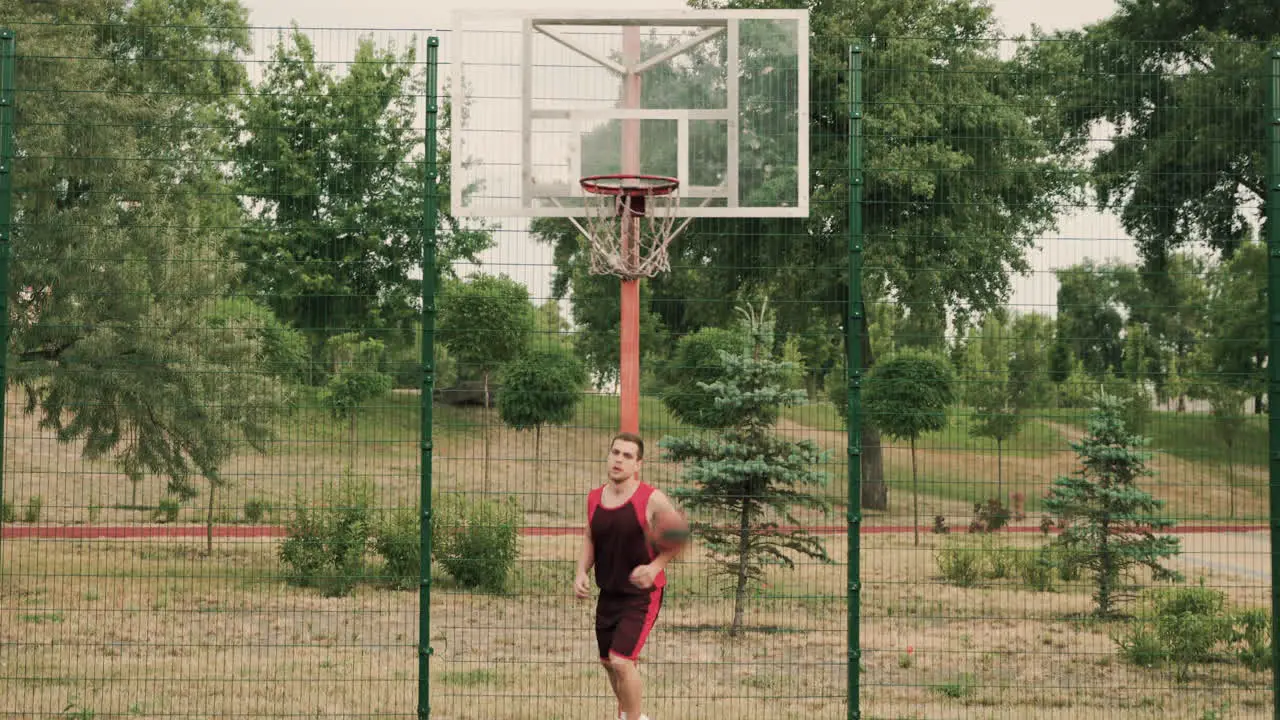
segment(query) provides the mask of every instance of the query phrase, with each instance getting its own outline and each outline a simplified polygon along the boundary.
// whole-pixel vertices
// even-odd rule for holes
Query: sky
[[[601,0],[411,0],[241,0],[250,11],[250,24],[259,28],[286,27],[295,20],[303,28],[313,28],[321,52],[336,60],[351,56],[347,49],[358,28],[389,31],[385,34],[374,32],[381,42],[387,38],[406,39],[409,35],[396,30],[448,31],[454,10],[615,9],[634,7],[635,1]],[[1130,261],[1136,258],[1132,244],[1114,217],[1085,208],[1068,208],[1059,219],[1058,227],[1036,240],[1037,248],[1027,254],[1033,269],[1032,275],[1015,277],[1011,304],[1024,311],[1055,312],[1056,284],[1050,271],[1091,258],[1098,260],[1113,258]],[[1033,24],[1045,30],[1076,28],[1106,17],[1115,10],[1115,0],[1075,0],[1059,3],[1036,0],[989,0],[1004,35],[1011,36],[1029,32]],[[533,243],[516,222],[504,221],[504,231],[497,234],[498,245],[482,257],[489,272],[504,272],[528,285],[535,300],[548,298],[551,269],[550,249]],[[647,0],[646,7],[655,9],[687,7],[685,0]],[[264,42],[274,33],[264,32],[257,37]]]

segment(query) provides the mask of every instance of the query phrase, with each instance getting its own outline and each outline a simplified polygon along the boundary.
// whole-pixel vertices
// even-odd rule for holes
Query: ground
[[[247,537],[216,536],[210,556],[199,533],[204,498],[182,509],[177,525],[197,531],[190,539],[16,537],[33,528],[147,527],[163,486],[154,478],[133,490],[107,462],[87,462],[20,415],[9,416],[5,493],[21,516],[30,497],[42,496],[40,522],[12,524],[0,551],[0,710],[16,717],[309,716],[414,717],[417,694],[418,594],[369,581],[343,599],[286,584],[278,557],[279,537],[255,536],[243,518],[246,499],[264,499],[276,508],[264,521],[283,521],[296,492],[334,484],[345,469],[374,483],[380,506],[414,503],[419,480],[414,404],[407,401],[362,424],[360,442],[352,447],[320,420],[296,425],[270,457],[242,456],[233,464],[232,483],[215,496],[214,515],[220,533],[234,528]],[[973,546],[985,539],[962,532],[972,513],[970,499],[993,487],[995,454],[969,450],[958,436],[948,436],[919,450],[924,525],[942,513],[954,531],[946,536],[923,531],[919,547],[901,526],[910,522],[909,449],[886,450],[892,489],[890,512],[868,514],[860,552],[861,707],[864,718],[1068,718],[1270,717],[1270,676],[1227,661],[1198,666],[1184,683],[1167,670],[1136,667],[1121,660],[1115,640],[1129,625],[1089,619],[1089,587],[1061,583],[1051,592],[1036,592],[1014,580],[989,580],[965,589],[945,582],[937,568],[937,550],[948,545]],[[724,632],[734,606],[705,556],[695,552],[673,567],[669,600],[644,656],[648,714],[655,719],[716,717],[845,718],[848,552],[839,506],[805,522],[834,529],[824,540],[833,562],[772,570],[749,600],[746,631],[734,638]],[[594,659],[590,602],[573,600],[570,584],[578,537],[532,532],[521,538],[521,557],[503,595],[461,590],[437,565],[430,607],[432,719],[608,718],[612,708],[603,674]],[[530,528],[568,528],[580,523],[584,490],[597,482],[609,418],[583,417],[574,427],[547,429],[535,460],[532,434],[491,428],[487,481],[482,440],[463,424],[483,415],[440,410],[433,480],[438,492],[519,496]],[[1243,462],[1236,488],[1223,488],[1218,467],[1158,452],[1151,486],[1187,530],[1176,565],[1189,580],[1226,591],[1233,608],[1269,607],[1269,537],[1249,527],[1265,516],[1265,467]],[[1006,490],[1039,496],[1053,477],[1072,471],[1077,425],[1053,422],[1041,428],[1046,448],[1016,447],[1002,459]],[[778,430],[832,449],[830,498],[844,498],[843,433],[788,420]],[[984,541],[1028,551],[1044,543],[1032,512],[1025,532],[999,534]],[[678,481],[678,471],[653,455],[645,479],[666,487]]]

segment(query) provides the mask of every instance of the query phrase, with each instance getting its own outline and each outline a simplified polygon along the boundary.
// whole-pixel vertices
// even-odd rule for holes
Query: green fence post
[[[14,31],[0,28],[0,508],[4,501],[4,454],[3,449],[5,434],[4,420],[6,403],[7,369],[7,345],[10,329],[7,308],[8,285],[12,232],[12,192],[15,151],[14,145],[16,40]],[[3,532],[3,512],[0,512],[0,536]]]
[[[437,189],[437,83],[439,38],[432,36],[427,41],[425,152],[424,223],[421,302],[421,346],[420,413],[421,417],[420,550],[419,632],[418,643],[418,719],[425,720],[430,717],[430,660],[433,650],[430,646],[432,475],[432,399],[434,383],[434,336],[436,277],[436,230],[438,206]]]
[[[865,322],[861,286],[863,242],[862,209],[863,190],[862,145],[862,48],[852,45],[849,58],[849,177],[848,226],[849,286],[847,330],[846,334],[848,395],[847,399],[848,547],[848,595],[847,599],[848,655],[848,720],[860,719],[860,548],[861,504],[861,421],[860,395],[862,358],[861,343]]]
[[[1271,553],[1271,579],[1272,605],[1271,610],[1273,677],[1273,717],[1280,720],[1280,643],[1274,639],[1276,630],[1280,625],[1280,599],[1277,595],[1277,580],[1280,576],[1280,488],[1280,408],[1276,405],[1280,394],[1280,364],[1275,361],[1280,355],[1280,48],[1271,52],[1269,60],[1268,105],[1268,151],[1267,192],[1265,207],[1268,254],[1269,356],[1272,360],[1269,364],[1268,406],[1270,430],[1269,437],[1269,514]]]

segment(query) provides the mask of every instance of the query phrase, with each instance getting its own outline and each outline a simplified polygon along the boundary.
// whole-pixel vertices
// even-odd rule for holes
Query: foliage
[[[516,500],[510,496],[501,502],[486,499],[470,500],[453,496],[444,496],[437,505],[438,523],[432,526],[433,555],[450,575],[463,587],[496,593],[504,590],[507,578],[520,553],[519,534],[522,513]]]
[[[249,47],[244,8],[228,0],[189,0],[179,3],[105,1],[92,3],[0,3],[6,22],[24,28],[16,69],[18,86],[42,90],[26,94],[16,107],[15,142],[18,156],[32,160],[16,164],[10,293],[9,381],[26,393],[25,412],[38,415],[40,425],[66,443],[78,442],[85,460],[112,457],[131,480],[153,473],[167,477],[172,493],[194,497],[193,475],[221,484],[220,468],[242,442],[261,450],[288,398],[279,375],[259,368],[259,360],[273,355],[270,338],[249,323],[227,322],[226,307],[211,308],[209,299],[225,297],[241,269],[228,258],[236,227],[243,223],[217,163],[226,142],[224,117],[247,76],[237,57]],[[184,59],[179,63],[153,61],[159,57]],[[99,32],[110,23],[122,31]]]
[[[329,338],[326,344],[333,369],[320,395],[321,402],[327,407],[335,418],[346,418],[354,420],[355,413],[364,402],[384,395],[390,391],[392,386],[391,376],[378,370],[385,351],[385,346],[380,340],[361,337],[358,333],[350,332]]]
[[[1055,479],[1043,504],[1064,529],[1054,542],[1072,554],[1078,566],[1090,573],[1095,592],[1095,614],[1105,617],[1115,615],[1118,604],[1133,597],[1135,589],[1133,572],[1138,567],[1147,567],[1155,580],[1175,580],[1181,577],[1179,573],[1164,566],[1161,561],[1178,553],[1180,542],[1176,537],[1154,533],[1172,526],[1172,521],[1160,518],[1157,512],[1164,504],[1137,486],[1138,480],[1152,474],[1145,464],[1149,455],[1138,450],[1148,442],[1127,429],[1122,418],[1123,408],[1115,397],[1102,393],[1089,419],[1088,434],[1079,442],[1072,442],[1082,467],[1071,475]]]
[[[1126,661],[1143,667],[1156,668],[1172,665],[1176,679],[1181,682],[1189,681],[1193,665],[1225,660],[1232,655],[1251,671],[1259,672],[1270,669],[1270,644],[1269,619],[1265,610],[1227,608],[1225,592],[1201,586],[1167,589],[1151,593],[1151,610],[1133,621],[1125,631],[1112,638]]]
[[[360,40],[346,73],[339,79],[332,68],[318,63],[312,40],[295,26],[274,48],[262,82],[240,102],[240,139],[234,151],[236,178],[245,208],[255,220],[243,235],[237,252],[245,263],[244,286],[270,304],[279,316],[309,335],[313,355],[319,357],[333,328],[360,328],[409,342],[421,285],[408,274],[422,254],[421,209],[421,174],[412,157],[420,138],[416,130],[414,100],[422,95],[421,82],[414,76],[415,50],[409,47],[403,54],[377,48],[371,39]]]
[[[974,503],[974,518],[968,527],[969,533],[990,533],[995,532],[1006,526],[1012,516],[1012,512],[997,499],[992,498],[984,503]]]
[[[485,380],[486,406],[489,405],[489,380],[491,374],[521,354],[528,346],[536,325],[535,312],[526,286],[504,275],[496,276],[480,273],[467,280],[446,282],[440,293],[436,333],[437,340],[447,346],[451,355],[459,365],[482,373]]]
[[[348,595],[364,575],[364,558],[376,520],[373,508],[373,489],[371,485],[353,480],[351,476],[344,474],[337,487],[325,486],[318,501],[309,502],[299,493],[295,508],[286,530],[286,537],[279,549],[280,558],[290,571],[290,580],[299,586],[319,588],[326,596],[339,597]]]
[[[732,409],[716,402],[712,385],[726,374],[726,363],[722,354],[740,355],[749,350],[751,339],[739,331],[722,328],[703,328],[695,333],[681,338],[675,348],[672,358],[661,373],[664,385],[661,397],[663,403],[676,419],[687,424],[703,428],[724,427],[733,424]]]
[[[743,311],[745,344],[738,352],[719,351],[724,373],[714,382],[700,384],[716,407],[722,410],[725,425],[708,434],[661,438],[665,459],[683,464],[682,477],[689,483],[670,492],[697,519],[690,523],[693,534],[703,540],[718,573],[728,576],[735,594],[735,610],[729,633],[736,636],[742,625],[749,584],[760,582],[767,563],[794,568],[792,553],[829,561],[821,540],[803,529],[804,524],[795,517],[793,508],[828,509],[824,499],[805,490],[828,482],[827,473],[811,469],[828,458],[811,440],[791,441],[780,438],[771,431],[780,407],[795,405],[803,400],[804,392],[783,387],[792,366],[774,357],[774,322],[763,304],[758,312],[749,306]],[[718,519],[728,516],[730,522],[723,526]],[[796,529],[781,529],[780,522]]]
[[[916,457],[916,441],[923,433],[941,431],[948,422],[947,411],[955,399],[954,376],[950,361],[934,353],[908,348],[878,362],[868,374],[862,398],[865,421],[891,437],[910,440],[912,463],[913,524],[914,543],[919,544],[919,499]]]
[[[528,349],[502,369],[500,382],[501,388],[497,400],[500,417],[505,424],[517,430],[537,429],[546,424],[563,424],[572,419],[588,380],[584,366],[565,346],[553,344],[540,348]]]
[[[372,546],[376,553],[384,559],[385,578],[393,587],[406,590],[415,589],[420,578],[421,568],[421,509],[417,507],[400,507],[393,510],[377,522],[373,529]]]

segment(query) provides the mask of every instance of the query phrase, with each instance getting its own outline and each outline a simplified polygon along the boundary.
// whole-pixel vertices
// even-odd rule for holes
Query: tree
[[[275,47],[261,84],[241,101],[240,140],[235,149],[237,182],[246,208],[256,219],[238,249],[246,265],[244,284],[285,319],[308,334],[318,369],[328,337],[358,327],[388,343],[409,344],[419,315],[420,281],[410,276],[422,252],[421,199],[423,164],[415,115],[422,82],[415,74],[415,50],[411,47],[399,54],[366,38],[359,41],[345,75],[339,77],[331,67],[318,63],[313,42],[295,26]],[[459,254],[468,255],[487,242],[487,236],[477,238],[445,231],[438,256],[445,267]],[[464,237],[456,248],[450,241]]]
[[[1227,449],[1227,472],[1226,483],[1229,495],[1229,512],[1231,518],[1235,518],[1236,514],[1234,484],[1235,486],[1234,465],[1234,448],[1245,425],[1244,404],[1247,394],[1237,388],[1216,382],[1208,391],[1214,430],[1218,437]]]
[[[1204,242],[1227,257],[1248,237],[1250,209],[1260,206],[1265,196],[1262,132],[1222,132],[1223,128],[1260,128],[1264,126],[1265,84],[1267,50],[1280,32],[1280,14],[1269,0],[1216,3],[1193,0],[1125,0],[1111,17],[1083,29],[1054,34],[1036,50],[1060,59],[1053,105],[1061,115],[1064,142],[1082,155],[1089,154],[1098,207],[1117,211],[1128,234],[1136,240],[1146,271],[1161,272],[1169,255],[1176,247]],[[1094,143],[1081,143],[1093,126],[1105,122],[1115,127],[1115,134],[1098,153]],[[1202,138],[1222,135],[1221,141],[1203,142]]]
[[[942,430],[947,424],[947,411],[954,401],[954,378],[950,363],[938,354],[905,348],[878,363],[867,376],[863,399],[867,421],[892,438],[909,440],[912,460],[913,526],[915,544],[919,545],[919,502],[916,445],[921,434]]]
[[[991,8],[970,0],[872,0],[859,3],[808,3],[813,34],[810,77],[811,213],[807,220],[753,219],[694,222],[672,247],[672,272],[644,283],[670,334],[683,335],[725,321],[742,287],[796,300],[778,312],[779,329],[783,334],[846,331],[847,305],[850,283],[847,273],[849,85],[843,81],[849,43],[865,38],[865,164],[864,209],[866,288],[880,287],[936,334],[947,318],[963,312],[980,313],[1004,303],[1011,290],[1010,274],[1031,271],[1025,256],[1035,237],[1053,225],[1062,195],[1074,182],[1071,169],[1046,160],[1058,135],[1055,117],[1044,116],[1047,83],[1023,82],[1023,58],[1001,59]],[[861,435],[865,507],[883,509],[888,505],[878,433],[868,426]],[[539,220],[532,228],[540,240],[554,245],[559,274],[566,279],[584,248],[570,225]],[[770,108],[762,127],[793,127],[799,119],[770,97],[783,80],[744,85],[744,106],[759,96],[759,105]],[[759,135],[750,156],[771,163],[794,153],[795,136],[784,140],[776,133]],[[753,0],[749,2],[696,2],[696,6],[775,8],[796,6],[793,0]],[[864,372],[876,362],[869,336],[862,337]],[[742,71],[744,78],[761,78],[767,57]],[[641,92],[657,97],[668,89],[646,78]],[[693,302],[692,298],[727,298],[727,303]],[[704,70],[694,60],[687,71],[693,77]],[[744,167],[748,187],[756,168]]]
[[[1025,378],[1014,378],[1011,373],[1012,352],[1010,335],[1011,327],[1005,313],[997,311],[984,316],[976,337],[971,337],[971,387],[966,391],[973,403],[974,413],[969,432],[976,437],[987,437],[995,440],[997,447],[997,476],[996,499],[1002,499],[1002,486],[1003,444],[1019,432],[1024,420],[1021,413],[1025,408],[1027,395]]]
[[[1100,378],[1109,370],[1115,372],[1121,372],[1123,349],[1122,333],[1124,321],[1117,299],[1117,277],[1128,268],[1116,262],[1102,263],[1087,260],[1076,265],[1055,271],[1059,286],[1056,299],[1057,311],[1057,336],[1083,364],[1086,371],[1092,376]],[[1065,368],[1059,363],[1056,369],[1060,374]]]
[[[366,402],[385,395],[393,388],[393,377],[379,369],[386,352],[385,344],[380,340],[361,337],[360,333],[350,332],[331,337],[327,342],[331,366],[331,372],[320,394],[321,403],[328,408],[334,417],[348,420],[348,473],[351,468],[350,458],[354,455],[357,442],[357,417],[360,407]]]
[[[1145,464],[1150,455],[1139,450],[1148,440],[1131,433],[1123,422],[1124,406],[1117,398],[1102,392],[1089,419],[1088,433],[1084,439],[1070,444],[1079,457],[1081,468],[1070,475],[1055,479],[1044,502],[1046,509],[1056,517],[1064,529],[1054,542],[1067,551],[1077,566],[1088,570],[1093,575],[1095,612],[1100,617],[1113,617],[1119,603],[1134,597],[1136,588],[1133,572],[1139,566],[1148,568],[1155,580],[1179,580],[1180,574],[1163,566],[1160,562],[1179,553],[1179,539],[1169,535],[1155,535],[1156,531],[1172,528],[1173,522],[1160,518],[1157,512],[1164,504],[1139,487],[1137,481],[1152,474]]]
[[[243,219],[226,192],[220,165],[227,113],[246,76],[238,56],[249,48],[244,8],[232,0],[184,0],[178,3],[106,1],[90,3],[0,3],[0,17],[23,28],[17,65],[17,86],[44,90],[19,96],[14,141],[21,161],[15,165],[15,220],[9,303],[11,322],[8,380],[25,394],[25,409],[64,443],[80,442],[85,459],[113,458],[131,480],[149,472],[167,477],[169,490],[185,500],[198,495],[193,478],[204,478],[212,488],[222,483],[221,466],[243,445],[262,451],[277,417],[288,405],[288,379],[261,364],[270,353],[271,330],[248,305],[229,314],[226,300],[241,268],[228,259],[234,231]]]
[[[1231,259],[1218,264],[1208,274],[1209,297],[1205,308],[1204,373],[1208,382],[1198,384],[1205,387],[1220,384],[1254,395],[1254,412],[1262,412],[1262,396],[1266,389],[1266,369],[1269,358],[1268,348],[1267,311],[1268,256],[1265,244],[1252,239],[1239,247]]]
[[[539,348],[532,348],[527,350],[502,369],[497,403],[500,417],[505,424],[519,431],[533,429],[535,433],[534,511],[540,509],[541,430],[544,424],[565,424],[572,419],[588,380],[584,366],[565,345],[554,344]]]
[[[734,637],[742,627],[749,584],[761,581],[766,563],[794,569],[793,554],[830,561],[820,539],[805,532],[793,509],[827,510],[826,500],[805,490],[828,482],[828,474],[812,469],[829,458],[812,440],[788,441],[771,432],[780,408],[802,402],[803,392],[782,387],[791,365],[775,359],[773,352],[775,324],[763,307],[757,312],[749,306],[743,311],[747,347],[737,352],[720,351],[724,372],[718,380],[702,384],[711,395],[708,401],[726,412],[725,424],[711,434],[661,438],[665,459],[683,464],[682,476],[690,485],[670,491],[691,514],[715,519],[725,514],[734,520],[733,527],[700,520],[691,521],[692,532],[704,541],[718,570],[730,578],[735,592],[734,616],[728,633]],[[795,529],[779,528],[780,520]]]
[[[678,421],[700,428],[717,428],[732,424],[735,409],[715,403],[716,392],[710,387],[727,372],[724,357],[728,355],[740,355],[750,348],[751,338],[738,331],[722,328],[705,328],[679,340],[671,360],[662,371],[664,386],[661,397],[663,404]]]
[[[479,372],[482,378],[485,410],[491,407],[490,379],[492,374],[525,351],[536,328],[535,311],[525,286],[505,275],[496,276],[480,273],[464,282],[454,281],[446,283],[440,294],[436,331],[438,340],[446,345],[460,367],[459,372]],[[486,421],[484,435],[485,450],[484,475],[486,487],[489,479],[490,437]]]

